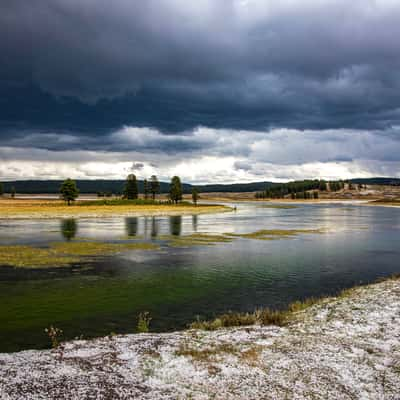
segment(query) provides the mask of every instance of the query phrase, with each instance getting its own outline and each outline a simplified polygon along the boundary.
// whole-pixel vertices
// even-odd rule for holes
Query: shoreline
[[[239,199],[235,200],[223,199],[212,199],[212,201],[218,201],[221,203],[243,203],[266,204],[294,204],[292,205],[301,204],[301,205],[306,204],[312,205],[319,204],[337,204],[348,205],[371,206],[375,206],[396,208],[400,207],[400,203],[388,203],[376,201],[376,199],[334,199],[311,199],[307,200],[301,199],[295,200],[297,199]]]
[[[232,211],[232,208],[222,204],[210,205],[146,205],[76,205],[67,206],[63,204],[54,204],[55,202],[28,201],[24,204],[25,200],[12,202],[12,200],[7,202],[0,202],[0,220],[17,219],[41,219],[64,218],[97,218],[122,217],[161,216],[194,215],[227,212]]]
[[[293,319],[282,327],[257,325],[220,329],[213,331],[190,330],[172,333],[119,335],[89,340],[79,340],[65,343],[53,350],[34,350],[0,354],[0,390],[10,400],[30,395],[34,398],[49,399],[53,398],[78,399],[85,397],[123,399],[167,399],[174,398],[209,399],[250,399],[269,398],[273,399],[346,398],[356,399],[377,398],[396,398],[400,390],[400,327],[397,320],[400,310],[400,279],[388,279],[381,282],[346,290],[340,296],[323,299],[303,310],[293,313]]]

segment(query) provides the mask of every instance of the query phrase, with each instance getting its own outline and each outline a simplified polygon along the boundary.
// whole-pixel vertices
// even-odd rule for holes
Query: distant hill
[[[14,185],[17,193],[28,194],[58,193],[62,180],[22,180],[20,181],[13,181],[3,182],[4,190],[8,194]],[[261,182],[244,183],[230,184],[220,184],[194,185],[202,192],[251,192],[262,191],[267,188],[279,184],[266,181]],[[80,193],[87,194],[101,192],[110,192],[117,194],[122,192],[125,182],[124,180],[76,180]],[[375,178],[369,178],[351,179],[350,181],[354,183],[388,185],[400,185],[400,178],[395,178],[377,177]],[[165,182],[160,182],[160,189],[161,193],[166,193],[169,189],[169,183]],[[184,193],[190,193],[192,189],[193,185],[183,183],[183,189]],[[143,181],[138,181],[139,187],[139,191],[143,193]]]
[[[20,181],[13,181],[3,182],[4,191],[9,193],[14,185],[17,193],[26,194],[37,194],[50,193],[48,194],[58,193],[63,180],[22,180]],[[110,192],[117,194],[123,191],[125,180],[76,180],[80,193],[85,194],[101,192]],[[195,185],[202,192],[251,192],[265,189],[265,187],[272,184],[271,182],[254,182],[256,183],[235,184],[221,185],[223,184]],[[160,182],[160,192],[165,193],[169,191],[169,183],[165,182]],[[183,189],[184,193],[191,193],[193,185],[183,183]],[[143,181],[138,181],[139,191],[143,193]]]
[[[388,185],[399,186],[400,184],[400,178],[380,177],[375,177],[373,178],[362,178],[352,179],[350,180],[352,183],[372,185]]]

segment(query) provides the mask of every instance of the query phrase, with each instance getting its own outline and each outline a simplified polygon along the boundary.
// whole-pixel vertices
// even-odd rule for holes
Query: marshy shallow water
[[[227,311],[252,311],[258,307],[280,308],[297,299],[332,294],[341,289],[400,272],[399,257],[400,209],[352,205],[330,204],[297,205],[293,207],[270,207],[265,203],[239,203],[235,212],[194,216],[152,217],[117,217],[103,219],[49,220],[0,220],[0,246],[62,247],[61,242],[71,243],[84,242],[122,245],[128,243],[152,243],[158,248],[143,250],[125,248],[120,252],[95,257],[72,259],[73,264],[69,266],[41,269],[0,267],[0,351],[14,351],[23,349],[48,347],[49,341],[44,332],[45,327],[53,325],[63,330],[65,339],[106,335],[112,332],[123,333],[134,333],[139,312],[149,311],[152,317],[150,329],[156,331],[181,329],[197,318],[210,318]],[[204,232],[216,240],[199,240]],[[254,233],[262,230],[276,233],[267,236]]]

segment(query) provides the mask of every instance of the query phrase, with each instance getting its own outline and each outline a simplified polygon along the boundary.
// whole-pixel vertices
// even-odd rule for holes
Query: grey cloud
[[[28,7],[24,0],[4,0],[1,5],[0,22],[0,52],[2,59],[0,77],[5,81],[31,82],[56,95],[68,95],[92,102],[105,97],[111,98],[128,93],[133,97],[143,95],[143,90],[149,90],[151,98],[158,89],[167,100],[163,103],[168,109],[176,99],[183,112],[187,107],[184,98],[189,97],[199,106],[196,112],[206,109],[201,115],[205,125],[218,123],[212,117],[212,105],[216,103],[215,112],[232,126],[236,123],[227,116],[241,108],[243,115],[238,118],[258,120],[264,127],[283,126],[304,127],[317,126],[355,127],[354,114],[362,125],[362,117],[387,127],[399,116],[390,114],[400,103],[400,47],[397,39],[400,35],[400,6],[392,2],[366,0],[325,2],[306,1],[278,2],[259,0],[218,2],[207,0],[193,3],[169,0],[138,2],[117,0],[112,3],[102,0],[95,2],[71,0],[39,0],[34,7]],[[193,113],[193,124],[202,125]]]
[[[86,160],[111,162],[113,158],[133,163],[140,172],[155,162],[157,166],[170,165],[185,158],[214,157],[234,159],[232,166],[237,174],[265,174],[264,170],[255,168],[253,163],[287,165],[285,176],[293,175],[292,164],[321,163],[359,163],[368,160],[385,165],[378,171],[398,171],[390,165],[399,162],[400,90],[400,3],[382,0],[328,1],[203,0],[195,2],[168,0],[129,1],[37,0],[34,6],[23,0],[2,0],[0,6],[0,146],[13,153],[7,154],[0,149],[1,160],[28,159],[57,161],[60,156],[70,163]]]
[[[131,169],[133,171],[139,171],[143,169],[144,168],[144,164],[142,163],[136,162],[132,164]]]
[[[236,161],[233,166],[237,170],[243,170],[248,171],[252,170],[252,166],[249,162],[243,161]]]
[[[382,131],[342,130],[313,130],[273,129],[267,132],[259,131],[239,131],[223,129],[213,129],[202,127],[184,134],[166,135],[153,128],[125,127],[95,143],[92,138],[57,135],[44,135],[51,146],[39,147],[37,135],[29,135],[23,140],[19,138],[9,142],[7,147],[0,147],[0,159],[7,160],[20,157],[36,160],[44,159],[57,161],[57,158],[72,161],[81,159],[97,161],[103,160],[107,162],[114,160],[123,161],[130,161],[130,169],[134,171],[142,171],[146,165],[155,168],[166,163],[177,163],[186,159],[195,159],[201,157],[234,158],[233,168],[238,171],[255,171],[254,162],[284,165],[313,163],[348,162],[359,160],[373,160],[383,162],[400,162],[400,136],[393,127],[390,132]],[[66,142],[71,142],[71,149],[67,151],[60,151]]]

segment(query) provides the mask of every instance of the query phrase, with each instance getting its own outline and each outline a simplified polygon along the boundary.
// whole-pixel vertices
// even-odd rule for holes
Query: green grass
[[[268,308],[260,309],[250,313],[230,312],[222,315],[212,320],[204,321],[198,319],[190,324],[189,327],[191,329],[211,331],[222,328],[233,327],[248,326],[257,324],[262,325],[269,325],[284,326],[291,321],[296,314],[301,312],[310,307],[332,299],[340,299],[352,296],[357,289],[363,286],[363,285],[341,290],[335,297],[325,296],[327,297],[311,297],[301,301],[299,300],[289,304],[285,310],[272,310]],[[395,274],[391,276],[376,280],[376,283],[391,280],[400,280],[400,274]]]
[[[311,297],[302,301],[298,300],[288,305],[286,309],[282,310],[273,310],[266,308],[258,309],[251,313],[232,312],[226,313],[212,320],[206,321],[197,320],[189,325],[189,329],[194,329],[210,331],[230,327],[248,326],[257,324],[267,326],[267,325],[284,326],[289,322],[293,315],[321,302],[325,298],[319,298]],[[345,289],[339,293],[337,297],[344,297],[349,295],[352,293],[352,289]]]
[[[211,321],[202,321],[198,320],[190,324],[190,329],[208,330],[209,331],[216,330],[222,328],[230,327],[247,326],[256,324],[265,325],[272,325],[283,326],[287,320],[288,311],[271,310],[267,308],[259,309],[251,313],[238,313],[232,312],[224,314]]]

